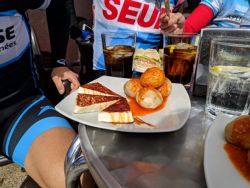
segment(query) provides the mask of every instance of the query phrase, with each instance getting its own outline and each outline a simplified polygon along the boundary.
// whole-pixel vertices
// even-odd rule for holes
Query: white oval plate
[[[228,116],[221,113],[215,120],[209,129],[208,133],[205,140],[204,163],[204,168],[206,181],[208,188],[250,188],[250,183],[246,181],[246,180],[237,170],[233,165],[224,149],[224,145],[226,142],[224,136],[224,129],[226,125],[236,117],[234,116]]]
[[[139,118],[148,123],[157,126],[155,127],[151,127],[147,125],[127,124],[115,124],[109,123],[99,122],[97,118],[97,112],[93,113],[89,113],[79,114],[76,115],[72,113],[74,108],[75,98],[76,100],[77,91],[73,92],[56,105],[55,109],[62,114],[67,117],[73,120],[83,124],[99,128],[118,131],[127,132],[151,133],[158,132],[169,132],[178,130],[183,127],[189,116],[191,108],[191,104],[189,96],[185,89],[183,85],[179,84],[172,84],[172,91],[164,108],[157,112],[144,116],[142,116]],[[91,82],[98,82],[102,84],[113,91],[125,97],[123,89],[123,84],[129,79],[113,77],[103,76]]]

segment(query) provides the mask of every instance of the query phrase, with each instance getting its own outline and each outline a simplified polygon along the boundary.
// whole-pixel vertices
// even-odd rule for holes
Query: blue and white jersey
[[[210,26],[224,27],[228,27],[232,28],[237,27],[235,28],[240,27],[240,22],[241,24],[242,17],[244,17],[250,7],[249,4],[249,0],[201,0],[200,4],[203,4],[209,7],[213,10],[214,15],[214,19],[211,21]]]
[[[30,45],[29,30],[22,15],[13,9],[12,11],[0,12],[0,26],[1,30],[0,41],[0,68],[5,67],[13,63],[19,59],[21,58],[24,53],[29,47]]]
[[[157,48],[161,39],[161,34],[159,26],[160,22],[160,18],[161,12],[165,12],[165,0],[162,0],[161,11],[158,10],[155,6],[155,0],[119,0],[115,1],[111,0],[94,0],[94,31],[95,35],[94,42],[94,53],[93,66],[94,70],[105,70],[103,51],[102,47],[101,34],[105,32],[127,32],[132,31],[136,33],[136,48]],[[171,9],[177,0],[171,0]]]
[[[32,51],[30,35],[30,28],[26,17],[24,12],[11,9],[13,10],[0,11],[0,108],[14,103],[23,98],[33,95],[41,92],[38,86],[38,78],[36,74],[36,70],[34,66],[32,60]],[[36,4],[38,8],[45,9],[49,4],[50,0],[38,0],[42,3]],[[27,7],[18,7],[23,9],[27,9]]]

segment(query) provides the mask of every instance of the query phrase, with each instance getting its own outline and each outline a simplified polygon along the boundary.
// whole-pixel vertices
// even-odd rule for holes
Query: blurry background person
[[[161,9],[162,10],[158,10],[155,5],[155,0],[132,1],[128,0],[123,0],[115,2],[113,1],[95,0],[93,1],[94,19],[94,42],[93,47],[94,51],[93,64],[93,68],[96,72],[97,76],[103,74],[105,69],[104,59],[102,47],[101,34],[105,32],[134,32],[137,34],[136,43],[136,48],[159,48],[161,44],[162,37],[159,26],[161,12],[165,12],[165,1],[162,0]],[[79,28],[78,23],[76,19],[75,10],[72,0],[67,0],[67,7],[71,16],[71,32],[76,36],[80,36],[82,31]],[[173,6],[178,2],[178,1],[170,0],[171,9],[177,8]]]
[[[236,28],[240,27],[241,21],[248,14],[247,12],[250,6],[249,0],[201,0],[199,5],[186,19],[182,14],[178,13],[169,15],[165,14],[161,16],[161,28],[162,32],[167,33],[180,33],[184,32],[191,33],[195,33],[200,32],[201,29],[207,26],[212,27],[219,27]]]

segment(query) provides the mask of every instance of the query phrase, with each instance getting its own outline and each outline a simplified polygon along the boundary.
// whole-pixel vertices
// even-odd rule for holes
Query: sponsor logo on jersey
[[[13,47],[16,46],[16,41],[12,41],[12,39],[15,39],[15,34],[14,25],[13,25],[11,26],[10,26],[6,28],[0,28],[0,52],[5,51],[3,50],[8,50],[8,49]]]
[[[151,3],[142,2],[133,0],[105,0],[103,1],[97,1],[97,5],[95,13],[97,14],[96,17],[99,22],[105,23],[108,25],[114,25],[120,28],[139,31],[143,32],[156,33],[160,33],[159,26],[160,22],[160,18],[161,12],[165,11],[164,5],[160,12],[155,6],[154,1],[151,1]]]
[[[29,37],[29,33],[24,21],[23,20],[21,15],[17,13],[15,15],[11,16],[0,16],[0,67],[7,65],[12,62],[18,59],[21,55],[26,49],[29,44],[30,41]]]
[[[225,17],[221,17],[217,19],[213,20],[216,21],[226,22],[238,25],[241,23],[242,17],[243,16],[237,15],[229,14],[231,15],[226,15]]]

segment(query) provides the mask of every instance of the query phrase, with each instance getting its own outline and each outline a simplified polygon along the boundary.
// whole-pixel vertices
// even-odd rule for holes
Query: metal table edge
[[[82,124],[79,124],[78,127],[79,135],[81,142],[80,141],[82,150],[84,152],[89,169],[98,186],[101,188],[105,187],[106,188],[113,187],[120,188],[122,187],[114,178],[106,168],[97,155],[93,149],[88,138],[87,132],[86,129],[86,125]]]

